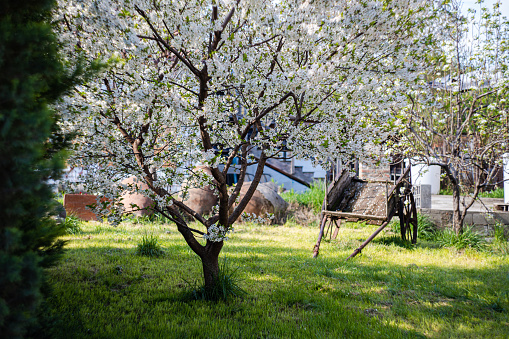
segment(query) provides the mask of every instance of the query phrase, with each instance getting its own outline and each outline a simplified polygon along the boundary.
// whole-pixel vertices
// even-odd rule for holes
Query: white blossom
[[[206,234],[203,235],[203,238],[209,241],[214,242],[219,242],[226,241],[229,239],[227,235],[230,233],[234,232],[234,228],[232,227],[227,228],[221,225],[217,226],[214,224],[209,227]]]
[[[422,0],[362,1],[358,0],[274,1],[248,0],[244,1],[218,0],[206,4],[201,0],[59,0],[55,16],[56,28],[66,60],[78,58],[100,61],[106,65],[104,72],[63,98],[56,107],[62,113],[64,127],[78,134],[70,164],[93,169],[86,178],[87,189],[117,201],[119,213],[124,208],[118,198],[126,191],[147,195],[161,208],[185,201],[188,189],[209,186],[219,195],[218,180],[197,169],[200,164],[219,170],[228,164],[228,151],[237,150],[239,158],[241,145],[260,150],[268,157],[277,156],[286,144],[294,156],[309,159],[316,164],[324,164],[331,158],[347,163],[353,155],[367,161],[372,155],[367,146],[380,143],[389,136],[393,112],[408,105],[402,93],[421,89],[428,67],[424,56],[436,48],[429,42],[442,34],[434,16],[434,2]],[[215,226],[208,229],[207,239],[218,242],[228,231]],[[134,176],[150,188],[121,186],[123,179]],[[212,7],[217,8],[217,19],[213,17]],[[251,157],[245,161],[250,165],[256,160]]]

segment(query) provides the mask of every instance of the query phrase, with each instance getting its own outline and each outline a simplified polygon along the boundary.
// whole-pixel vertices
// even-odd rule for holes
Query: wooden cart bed
[[[339,178],[329,185],[324,201],[318,241],[314,248],[314,257],[318,256],[319,248],[322,237],[330,234],[330,238],[336,238],[342,219],[353,221],[361,220],[373,224],[381,225],[379,229],[362,244],[349,258],[359,253],[381,230],[387,226],[393,216],[400,216],[401,234],[403,239],[407,239],[415,243],[417,235],[417,216],[415,202],[411,189],[410,178],[410,167],[407,167],[403,174],[395,183],[382,181],[367,181],[352,177],[348,171],[343,171]],[[333,232],[333,223],[335,227]]]

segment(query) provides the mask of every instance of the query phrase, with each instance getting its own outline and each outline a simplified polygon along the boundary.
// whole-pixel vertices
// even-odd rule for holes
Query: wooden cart
[[[386,181],[367,181],[352,177],[348,171],[343,171],[337,180],[330,184],[326,193],[323,205],[319,236],[313,251],[313,257],[317,257],[319,253],[319,248],[322,238],[328,236],[332,239],[335,239],[341,224],[341,220],[352,221],[364,220],[368,223],[381,226],[349,256],[347,260],[355,256],[386,227],[394,216],[398,216],[400,220],[401,237],[415,244],[417,239],[417,211],[410,181],[410,166],[408,166],[398,180],[394,183]]]

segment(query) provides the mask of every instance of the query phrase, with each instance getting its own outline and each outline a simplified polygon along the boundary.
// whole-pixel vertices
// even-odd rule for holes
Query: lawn
[[[283,226],[239,224],[230,240],[225,245],[222,256],[241,279],[239,283],[247,293],[244,297],[225,302],[189,301],[183,296],[202,279],[200,260],[188,248],[174,226],[157,223],[124,223],[117,227],[91,222],[82,224],[82,231],[68,237],[68,250],[60,265],[48,270],[54,296],[48,300],[44,317],[44,333],[51,338],[402,338],[509,338],[509,255],[499,252],[436,248],[433,243],[421,242],[415,248],[400,246],[388,231],[365,248],[362,254],[349,261],[344,260],[376,227],[351,223],[340,229],[337,241],[323,241],[318,259],[310,258],[318,231],[316,226],[300,226],[290,222]],[[136,254],[137,245],[146,234],[156,235],[165,252],[159,257],[145,257]]]

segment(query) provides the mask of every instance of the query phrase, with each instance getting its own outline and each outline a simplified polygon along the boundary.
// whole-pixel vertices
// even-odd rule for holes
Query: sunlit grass
[[[172,225],[125,223],[117,227],[94,223],[84,223],[80,235],[68,235],[68,251],[60,266],[48,270],[54,290],[46,317],[46,333],[53,338],[328,338],[451,338],[507,338],[509,324],[509,255],[471,250],[436,249],[427,241],[409,249],[390,242],[374,242],[366,247],[360,255],[349,261],[344,260],[376,227],[349,223],[340,229],[337,240],[323,241],[318,259],[310,258],[318,231],[315,227],[238,224],[232,238],[225,245],[222,254],[240,277],[240,286],[248,294],[229,302],[185,301],[185,293],[195,281],[201,282],[201,264]],[[136,255],[137,246],[147,232],[155,235],[164,251],[164,256],[151,258]],[[389,232],[378,237],[388,238],[395,234]]]

